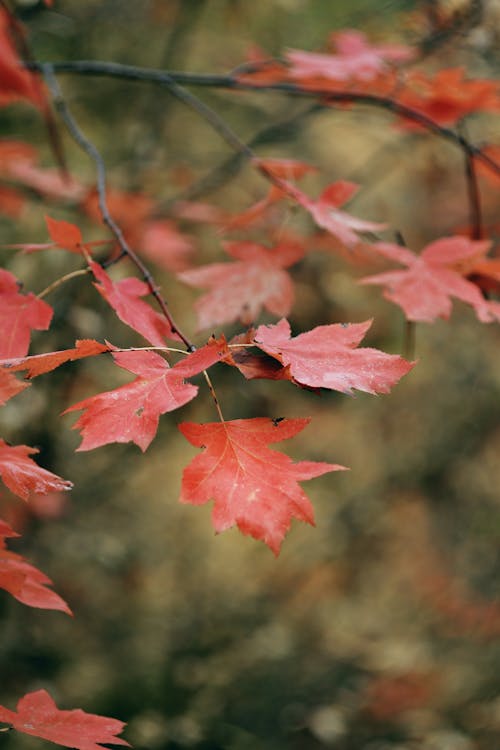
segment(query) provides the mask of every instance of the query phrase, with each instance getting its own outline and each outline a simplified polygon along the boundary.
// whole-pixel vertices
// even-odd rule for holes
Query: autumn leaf
[[[316,388],[326,388],[351,394],[353,388],[371,393],[386,393],[415,365],[398,356],[389,354],[373,348],[356,348],[370,327],[372,321],[355,324],[336,324],[319,326],[309,331],[292,338],[289,322],[284,318],[276,325],[259,326],[255,333],[255,344],[289,368],[290,374],[298,384]]]
[[[178,230],[173,222],[169,220],[158,220],[149,222],[144,225],[139,248],[141,255],[148,258],[162,268],[172,272],[178,272],[184,270],[190,266],[194,249],[192,241]]]
[[[313,200],[294,186],[288,183],[287,193],[311,215],[317,225],[329,232],[336,237],[348,248],[355,246],[360,240],[359,233],[378,231],[386,228],[385,224],[368,221],[358,218],[337,208],[351,199],[360,188],[357,184],[346,181],[337,181],[326,188],[317,200]]]
[[[463,276],[487,251],[491,243],[487,241],[474,241],[461,236],[453,236],[439,239],[425,247],[421,254],[417,255],[410,250],[390,243],[378,243],[373,246],[374,251],[390,259],[407,266],[406,270],[393,270],[360,279],[360,284],[384,285],[384,297],[402,308],[408,320],[415,321],[432,322],[438,317],[448,319],[452,309],[452,297],[456,298],[472,306],[480,322],[490,322],[498,316],[494,303],[486,301],[476,285]]]
[[[21,193],[14,189],[6,186],[0,186],[0,212],[8,216],[13,219],[19,219],[24,207],[26,201],[24,197]]]
[[[161,347],[165,346],[165,339],[180,340],[178,334],[174,333],[167,319],[155,310],[141,298],[152,292],[146,283],[135,277],[130,277],[114,282],[99,264],[91,262],[90,267],[97,281],[94,285],[99,292],[115,311],[120,320],[138,332],[152,344]]]
[[[335,53],[313,53],[300,50],[289,50],[285,56],[289,64],[288,76],[295,82],[302,84],[307,80],[320,83],[322,79],[337,81],[356,80],[369,81],[387,70],[387,62],[395,63],[409,61],[414,55],[414,51],[410,47],[399,45],[371,45],[367,40],[365,34],[352,28],[330,34],[330,44]]]
[[[439,70],[432,77],[420,71],[413,71],[407,75],[404,86],[398,98],[398,102],[417,111],[442,126],[452,125],[467,115],[480,111],[500,112],[500,105],[499,86],[498,81],[485,79],[476,79],[472,80],[464,78],[464,68],[457,67]],[[406,119],[403,124],[406,129],[420,128],[417,124]]]
[[[0,7],[0,106],[19,100],[28,100],[37,107],[41,106],[40,93],[37,82],[33,74],[23,68],[21,60],[16,50],[11,37],[12,25],[8,11],[4,7]]]
[[[79,750],[102,750],[103,745],[110,744],[129,745],[126,741],[116,735],[122,732],[125,724],[117,719],[86,713],[80,709],[68,710],[59,710],[51,697],[45,690],[41,689],[25,695],[18,701],[16,713],[0,705],[0,721],[8,724],[18,731],[47,740],[54,743]]]
[[[269,444],[291,438],[305,428],[310,419],[288,419],[279,421],[266,418],[256,418],[204,424],[184,423],[179,426],[180,431],[192,445],[204,449],[184,470],[180,502],[198,505],[215,500],[211,519],[217,533],[236,525],[243,533],[265,542],[275,554],[279,554],[281,544],[293,517],[314,525],[314,513],[311,503],[298,483],[325,473],[346,468],[334,464],[304,461],[295,463],[286,455],[268,448]]]
[[[294,181],[311,172],[316,172],[316,168],[304,162],[288,159],[269,159],[253,158],[252,165],[261,172],[269,179],[273,181],[266,196],[244,210],[225,219],[222,226],[225,232],[242,229],[269,218],[271,208],[281,201],[287,198],[287,190],[279,187],[279,182],[283,181],[285,189],[288,181]]]
[[[6,371],[0,368],[0,406],[4,405],[8,400],[29,386],[29,383],[22,382]]]
[[[25,378],[29,379],[51,371],[68,361],[73,361],[91,356],[95,356],[102,353],[110,351],[113,348],[108,344],[103,344],[91,339],[86,340],[77,340],[74,348],[18,358],[13,358],[0,360],[0,378],[5,374],[10,374],[6,371],[14,372],[27,370]]]
[[[11,529],[9,525],[0,519],[0,587],[8,592],[19,601],[25,605],[38,608],[62,611],[68,614],[72,614],[66,602],[57,594],[48,587],[52,585],[52,581],[39,570],[30,564],[21,556],[6,549],[5,539],[20,536]]]
[[[54,490],[68,490],[72,488],[72,483],[39,466],[29,456],[38,453],[37,449],[25,445],[11,446],[0,438],[0,475],[4,483],[13,493],[26,500],[31,492],[45,494]]]
[[[224,340],[217,341],[213,339],[208,344],[192,353],[172,367],[157,353],[149,351],[114,352],[113,357],[117,365],[137,375],[134,381],[118,388],[86,399],[68,408],[64,413],[80,410],[85,411],[72,428],[81,430],[83,439],[78,451],[89,450],[113,442],[124,443],[133,442],[145,451],[156,434],[160,415],[183,406],[197,395],[198,387],[185,382],[185,378],[194,376],[229,354]]]
[[[24,295],[19,292],[19,285],[15,277],[9,272],[0,268],[0,329],[2,333],[0,340],[0,358],[22,357],[27,354],[29,347],[31,330],[47,330],[52,318],[52,309],[48,304],[31,293]]]
[[[264,306],[271,314],[279,316],[288,314],[293,303],[294,296],[292,280],[284,269],[298,261],[304,255],[302,247],[293,243],[279,245],[273,248],[268,248],[252,242],[224,242],[225,251],[237,260],[231,263],[216,263],[183,272],[178,275],[181,280],[192,286],[211,289],[208,293],[202,296],[195,304],[198,316],[199,330],[239,320],[246,324],[256,319]]]
[[[59,169],[41,167],[26,158],[10,163],[8,171],[12,178],[35,191],[47,199],[68,202],[76,202],[82,200],[86,192],[86,188],[70,176],[64,177]]]

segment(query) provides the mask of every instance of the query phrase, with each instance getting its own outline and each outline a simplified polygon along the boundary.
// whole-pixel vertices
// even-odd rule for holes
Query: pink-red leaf
[[[4,521],[0,520],[0,587],[7,591],[19,601],[27,606],[62,611],[68,614],[72,614],[66,602],[47,586],[52,585],[52,581],[38,569],[31,565],[21,556],[6,549],[5,539],[19,536]]]
[[[135,277],[130,277],[114,282],[99,264],[91,262],[90,267],[98,283],[94,284],[96,288],[115,311],[120,320],[138,332],[152,344],[160,347],[165,346],[165,339],[171,339],[180,340],[178,335],[173,332],[167,319],[154,310],[140,298],[151,293],[151,291],[146,283]]]
[[[337,81],[354,80],[368,81],[383,73],[387,68],[387,62],[401,62],[411,59],[415,53],[411,48],[399,45],[372,45],[367,42],[366,37],[362,32],[349,29],[331,34],[330,39],[331,45],[337,49],[336,54],[311,53],[300,50],[291,50],[287,52],[286,57],[290,64],[289,75],[292,79],[302,82],[306,79],[324,79]]]
[[[112,347],[108,344],[103,344],[91,339],[86,340],[77,340],[74,348],[24,357],[7,359],[0,360],[0,377],[6,373],[7,368],[10,372],[27,371],[26,378],[29,379],[51,371],[68,361],[73,361],[91,356],[95,356],[102,353],[110,351]]]
[[[172,272],[178,272],[190,267],[194,249],[193,244],[189,238],[178,230],[173,222],[169,220],[156,220],[145,224],[140,242],[140,250],[141,254],[153,261],[160,267]]]
[[[378,243],[373,246],[374,250],[389,258],[407,266],[405,270],[392,270],[361,279],[360,283],[380,285],[384,286],[384,296],[402,308],[409,321],[433,322],[438,317],[448,319],[452,309],[452,297],[459,299],[473,307],[479,320],[489,322],[497,317],[494,304],[485,300],[478,287],[464,277],[473,263],[484,256],[491,244],[486,241],[473,241],[461,236],[440,238],[426,247],[419,256],[409,250],[389,243]]]
[[[75,224],[60,220],[56,220],[46,215],[45,220],[49,234],[53,242],[59,247],[66,249],[71,252],[78,254],[82,252],[81,248],[83,240],[80,229]]]
[[[11,35],[12,25],[9,13],[4,7],[0,7],[0,106],[21,99],[27,99],[37,107],[41,106],[40,90],[37,81],[32,73],[23,68],[21,60],[14,46]]]
[[[8,372],[0,368],[0,406],[4,405],[8,400],[29,386],[29,383],[24,383],[16,378]]]
[[[228,263],[216,263],[183,272],[178,276],[186,283],[196,287],[209,288],[209,292],[201,297],[195,305],[198,315],[199,328],[203,329],[235,321],[239,318],[245,325],[256,319],[263,307],[273,314],[279,316],[288,314],[293,303],[294,294],[292,281],[285,268],[297,262],[304,254],[303,248],[293,243],[279,245],[270,249],[252,242],[231,242],[225,244],[226,252],[236,258],[236,262]]]
[[[316,388],[324,388],[350,393],[353,388],[371,393],[387,393],[414,365],[397,355],[391,355],[373,348],[356,348],[371,325],[371,321],[357,324],[336,324],[319,326],[292,339],[289,322],[283,318],[277,325],[259,326],[255,334],[255,344],[288,367],[291,375],[298,384]]]
[[[378,231],[386,228],[386,224],[368,221],[358,218],[337,208],[352,198],[359,188],[357,184],[345,181],[337,181],[326,188],[317,200],[313,200],[294,186],[289,184],[287,192],[292,197],[311,215],[317,225],[326,230],[336,237],[347,247],[354,247],[360,240],[359,233]]]
[[[23,696],[17,704],[17,713],[0,705],[0,721],[9,724],[18,731],[47,740],[54,743],[79,750],[102,750],[103,745],[109,744],[130,745],[124,740],[116,736],[123,731],[125,724],[117,719],[86,713],[80,709],[68,710],[59,710],[51,697],[45,690],[41,689]]]
[[[8,271],[0,268],[0,329],[2,333],[0,340],[0,358],[23,357],[27,354],[29,347],[31,330],[45,330],[49,327],[53,313],[52,309],[48,304],[31,293],[24,295],[19,292],[19,285],[15,277]]]
[[[159,354],[149,351],[133,351],[112,353],[117,365],[139,376],[134,381],[119,388],[86,399],[68,408],[65,413],[80,410],[85,410],[72,428],[81,430],[83,440],[78,450],[88,450],[113,442],[125,443],[132,441],[145,451],[156,434],[160,415],[178,408],[193,399],[197,395],[198,387],[186,382],[185,378],[193,376],[208,368],[228,354],[225,341],[211,340],[207,345],[192,353],[172,367]]]
[[[184,469],[180,502],[198,505],[214,500],[212,520],[217,533],[236,525],[242,533],[264,541],[277,556],[282,542],[293,517],[314,525],[314,515],[311,503],[298,483],[344,467],[332,464],[306,461],[295,463],[285,454],[269,449],[267,445],[293,437],[309,423],[310,419],[273,420],[266,418],[233,420],[229,422],[204,424],[184,423],[178,427],[191,444],[204,450]]]
[[[31,459],[29,455],[38,453],[38,450],[25,445],[9,446],[4,440],[0,439],[0,475],[5,485],[15,494],[27,501],[31,492],[43,494],[53,491],[68,490],[72,488],[72,483],[42,468]]]

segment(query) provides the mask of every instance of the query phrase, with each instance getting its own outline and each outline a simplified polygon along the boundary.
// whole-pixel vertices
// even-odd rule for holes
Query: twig
[[[168,211],[177,201],[191,201],[196,200],[206,194],[223,186],[238,173],[247,160],[247,154],[239,151],[231,156],[183,191],[168,199],[159,206],[159,211]],[[308,117],[324,109],[321,105],[315,104],[289,118],[265,127],[253,136],[247,143],[252,151],[258,146],[276,143],[283,139],[284,134],[293,135],[298,124]]]
[[[302,89],[294,84],[285,82],[265,84],[256,84],[225,75],[213,75],[160,70],[100,61],[64,61],[52,63],[26,63],[27,69],[43,71],[44,65],[49,65],[54,72],[97,76],[116,77],[133,81],[146,81],[171,87],[173,83],[196,86],[252,91],[256,93],[277,92],[295,97],[311,99],[322,98],[325,107],[334,102],[364,104],[389,111],[415,123],[440,137],[453,143],[463,149],[468,148],[471,154],[496,174],[500,176],[500,165],[487,155],[478,147],[471,144],[462,136],[451,129],[439,125],[429,117],[388,97],[356,91],[336,91],[320,88]]]
[[[150,272],[137,255],[129,246],[120,228],[112,218],[108,209],[106,193],[106,176],[104,163],[96,147],[86,138],[73,117],[64,99],[53,69],[52,64],[41,64],[41,69],[53,98],[54,107],[61,117],[74,140],[87,154],[94,161],[97,171],[97,187],[100,211],[104,222],[108,227],[118,242],[122,255],[128,257],[140,271],[151,293],[157,301],[173,332],[177,333],[189,351],[194,351],[195,347],[190,341],[180,330],[176,324],[169,310],[166,302],[160,294],[160,290]]]
[[[471,234],[471,239],[476,240],[482,239],[483,235],[483,228],[481,204],[480,194],[475,161],[473,155],[468,148],[464,148],[465,171],[468,199],[470,210]],[[465,124],[462,124],[462,134],[466,137]]]

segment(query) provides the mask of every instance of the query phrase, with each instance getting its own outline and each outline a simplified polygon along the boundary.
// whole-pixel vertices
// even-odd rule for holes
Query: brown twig
[[[123,256],[127,256],[140,272],[151,293],[155,298],[163,314],[168,321],[173,332],[177,333],[189,351],[194,351],[195,347],[192,343],[181,331],[175,322],[165,300],[160,293],[159,288],[150,272],[126,241],[122,231],[110,214],[107,203],[106,186],[106,176],[104,163],[97,148],[84,135],[71,113],[65,101],[54,73],[52,65],[48,64],[42,64],[41,69],[53,98],[54,107],[61,117],[74,140],[87,154],[94,161],[97,171],[97,186],[99,206],[103,220],[117,241]]]
[[[213,75],[160,70],[100,61],[65,61],[53,63],[26,63],[28,69],[42,71],[44,65],[49,64],[54,72],[96,76],[115,77],[133,81],[146,81],[171,87],[173,83],[195,86],[251,91],[256,93],[275,92],[294,97],[310,99],[322,99],[325,107],[333,103],[356,103],[383,109],[413,122],[440,137],[453,143],[463,149],[468,149],[475,158],[496,174],[500,176],[500,164],[482,152],[481,148],[469,143],[464,137],[453,130],[440,125],[427,116],[389,97],[364,92],[348,91],[334,91],[322,87],[303,89],[292,83],[283,82],[264,84],[256,84],[226,75]]]

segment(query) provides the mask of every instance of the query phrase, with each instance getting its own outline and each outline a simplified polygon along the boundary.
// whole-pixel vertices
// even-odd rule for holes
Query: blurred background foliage
[[[2,434],[8,441],[38,446],[41,464],[76,483],[71,496],[37,499],[28,507],[4,493],[1,498],[2,515],[24,536],[10,545],[48,573],[74,610],[76,618],[26,608],[4,594],[0,598],[0,703],[11,707],[23,693],[45,686],[61,706],[116,716],[128,722],[126,737],[137,749],[269,750],[333,748],[344,750],[490,750],[500,742],[500,496],[500,337],[498,325],[484,326],[457,303],[451,321],[417,327],[417,368],[388,396],[315,394],[268,381],[247,382],[231,368],[217,368],[213,377],[227,418],[312,415],[312,425],[285,448],[293,457],[346,464],[352,471],[315,480],[306,487],[315,505],[317,528],[294,524],[277,560],[265,547],[233,530],[215,538],[210,526],[210,507],[195,508],[177,503],[182,468],[195,453],[175,429],[178,421],[212,421],[216,416],[208,394],[162,419],[158,436],[144,457],[134,446],[112,445],[87,454],[74,452],[80,440],[59,413],[77,400],[127,381],[127,376],[102,360],[76,362],[39,380],[2,410]],[[329,31],[357,27],[376,40],[421,44],[427,70],[463,64],[472,75],[498,75],[499,3],[464,2],[274,0],[262,3],[239,0],[56,0],[51,10],[36,2],[17,2],[17,11],[28,27],[33,54],[39,60],[96,59],[190,71],[223,73],[242,63],[253,46],[277,56],[286,48],[324,50]],[[424,134],[403,132],[388,114],[362,108],[318,110],[277,95],[204,90],[198,93],[246,140],[256,139],[258,155],[301,159],[320,167],[303,185],[311,195],[338,178],[359,181],[364,188],[352,204],[352,213],[391,224],[414,249],[469,222],[462,156],[454,147]],[[227,147],[197,116],[152,85],[61,75],[63,91],[80,125],[104,154],[110,188],[135,194],[118,216],[131,234],[142,211],[166,217],[173,200],[232,156]],[[298,298],[291,317],[295,333],[325,322],[375,320],[366,343],[395,353],[403,350],[405,323],[399,310],[382,299],[379,290],[355,284],[367,269],[323,248],[292,269]],[[75,279],[49,296],[56,318],[49,334],[35,334],[33,352],[72,346],[76,337],[108,338],[118,345],[132,345],[140,339],[116,320],[87,280]],[[46,240],[43,213],[76,222],[89,240],[108,236],[73,200],[51,199],[33,188],[19,217],[0,216],[3,243]],[[76,258],[55,250],[29,257],[0,249],[4,263],[35,292],[78,265]],[[243,163],[226,182],[215,182],[198,197],[228,212],[239,212],[263,196],[268,186]],[[43,167],[55,166],[38,113],[20,105],[2,109],[2,137],[24,140],[38,148]],[[177,320],[195,336],[194,291],[152,265]],[[180,220],[179,229],[192,239],[195,263],[222,259],[219,233],[209,225]],[[79,183],[94,184],[93,166],[62,131],[68,163]],[[477,116],[468,127],[476,141],[493,139],[498,119]],[[43,741],[11,733],[0,735],[1,749],[41,748]],[[482,184],[485,220],[494,222],[499,191]],[[306,217],[291,207],[281,219],[285,227],[313,231]],[[440,9],[441,27],[436,27],[431,5]],[[253,230],[235,236],[267,240]]]

